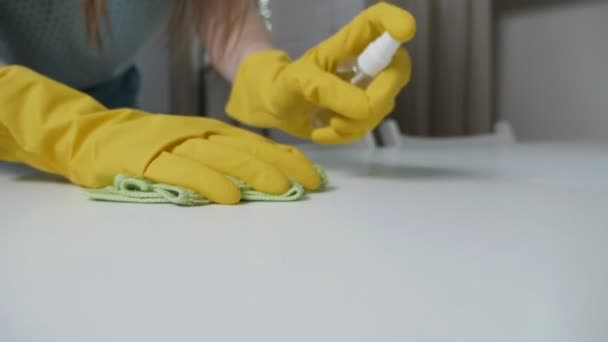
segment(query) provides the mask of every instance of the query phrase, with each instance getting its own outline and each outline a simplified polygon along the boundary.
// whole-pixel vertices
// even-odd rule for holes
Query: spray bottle
[[[401,44],[396,40],[386,31],[384,34],[368,45],[366,49],[356,58],[346,61],[336,68],[335,74],[342,79],[365,90],[376,76],[391,64],[394,55],[397,51]],[[328,126],[331,118],[334,114],[329,110],[320,108],[316,108],[311,111],[310,116],[311,121],[314,128],[320,128]]]

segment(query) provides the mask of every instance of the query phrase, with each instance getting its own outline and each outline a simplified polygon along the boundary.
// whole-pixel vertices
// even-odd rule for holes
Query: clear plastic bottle
[[[369,85],[380,72],[390,65],[395,54],[401,44],[396,40],[387,32],[374,41],[357,57],[346,61],[336,68],[335,72],[338,77],[352,84],[364,89]],[[335,114],[326,109],[320,108],[316,108],[311,111],[310,116],[311,122],[314,128],[320,128],[328,126],[331,118]]]

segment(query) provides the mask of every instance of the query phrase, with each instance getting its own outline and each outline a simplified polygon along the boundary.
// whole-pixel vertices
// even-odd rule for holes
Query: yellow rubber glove
[[[396,96],[409,81],[411,70],[411,60],[405,49],[400,49],[394,57],[391,65],[376,77],[372,83],[364,90],[339,79],[334,73],[337,67],[344,62],[359,55],[367,46],[384,32],[388,32],[400,42],[406,42],[413,38],[415,31],[415,21],[411,14],[401,8],[385,3],[379,3],[365,10],[339,32],[309,51],[298,60],[292,61],[286,52],[275,50],[264,51],[250,55],[240,66],[226,110],[233,118],[253,126],[277,128],[301,138],[311,139],[318,143],[344,143],[357,140],[376,127],[393,109]],[[319,107],[331,110],[334,114],[328,127],[314,129],[310,116],[311,111]]]
[[[195,190],[214,202],[228,204],[238,203],[242,193],[225,175],[241,179],[260,191],[273,194],[282,194],[290,188],[289,178],[296,179],[309,189],[316,189],[321,183],[312,163],[302,154],[294,148],[273,143],[258,135],[211,119],[165,115],[156,115],[129,109],[109,110],[88,96],[20,66],[0,67],[0,159],[25,163],[48,172],[63,175],[76,184],[91,188],[99,188],[112,184],[115,174],[124,173]]]

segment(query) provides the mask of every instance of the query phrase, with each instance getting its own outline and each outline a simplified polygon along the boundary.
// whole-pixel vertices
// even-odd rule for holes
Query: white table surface
[[[297,203],[256,203],[239,206],[210,206],[199,208],[181,208],[165,205],[129,205],[88,201],[80,189],[24,168],[0,163],[0,342],[223,341],[287,342],[430,341],[494,342],[499,341],[608,341],[608,145],[541,144],[483,148],[461,147],[406,148],[383,151],[340,151],[310,152],[311,157],[328,167],[332,182],[331,190]]]

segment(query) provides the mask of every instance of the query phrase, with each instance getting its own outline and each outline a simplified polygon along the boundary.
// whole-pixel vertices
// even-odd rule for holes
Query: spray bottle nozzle
[[[394,55],[399,48],[401,43],[395,39],[387,32],[385,32],[368,46],[358,58],[358,64],[362,71],[369,76],[374,77],[384,69],[389,66],[392,61]]]

